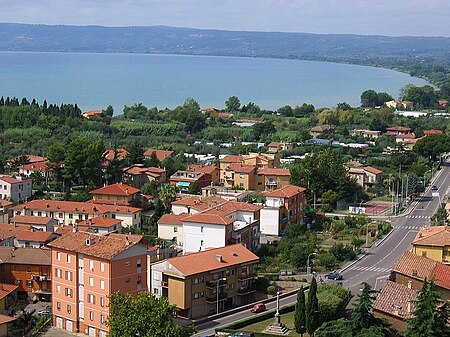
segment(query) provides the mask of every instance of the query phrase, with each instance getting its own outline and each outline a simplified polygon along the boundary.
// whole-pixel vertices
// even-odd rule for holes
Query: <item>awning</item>
[[[190,186],[190,182],[178,182],[177,185],[179,187],[188,187]]]

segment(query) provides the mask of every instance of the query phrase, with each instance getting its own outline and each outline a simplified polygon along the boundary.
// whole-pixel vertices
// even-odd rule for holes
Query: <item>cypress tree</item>
[[[294,319],[295,327],[295,331],[303,336],[303,333],[307,332],[306,331],[306,318],[305,297],[304,290],[303,286],[301,286],[297,294],[297,302],[295,308]]]
[[[319,311],[317,293],[317,283],[315,277],[313,277],[310,286],[308,295],[308,299],[306,309],[306,328],[310,336],[314,336],[314,331],[318,328],[319,322],[319,316],[318,318]]]

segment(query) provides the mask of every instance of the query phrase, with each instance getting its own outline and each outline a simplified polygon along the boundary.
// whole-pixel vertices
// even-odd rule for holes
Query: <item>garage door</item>
[[[104,330],[99,330],[99,337],[106,337],[107,336],[107,332]]]
[[[67,319],[66,322],[66,331],[71,332],[73,332],[73,321]]]
[[[60,317],[56,317],[56,327],[60,329],[62,329],[63,323],[63,319]]]
[[[93,327],[89,327],[89,331],[88,329],[89,333],[89,337],[96,337],[96,329]]]

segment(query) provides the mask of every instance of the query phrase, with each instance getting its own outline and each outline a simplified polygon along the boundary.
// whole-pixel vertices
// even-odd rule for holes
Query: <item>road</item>
[[[420,228],[429,224],[431,216],[433,215],[445,195],[449,193],[450,183],[450,165],[447,161],[433,178],[433,182],[418,201],[414,201],[401,215],[391,218],[393,230],[389,236],[377,246],[368,250],[366,255],[356,262],[343,269],[342,273],[344,277],[343,285],[351,290],[353,294],[358,294],[362,282],[367,282],[377,289],[381,288],[388,277],[394,265],[403,253],[411,248],[411,243]],[[250,313],[248,309],[213,320],[202,323],[197,325],[198,333],[194,336],[210,336],[214,334],[214,329],[254,315]],[[279,300],[281,306],[295,303],[296,299],[296,294]],[[276,309],[276,303],[272,302],[267,305],[268,310]],[[432,184],[438,186],[438,191],[431,191]],[[431,197],[432,192],[438,192],[440,197]]]

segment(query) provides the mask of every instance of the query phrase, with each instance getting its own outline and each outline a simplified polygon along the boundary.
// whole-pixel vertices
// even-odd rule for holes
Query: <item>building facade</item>
[[[10,176],[0,176],[0,199],[9,199],[15,202],[22,202],[26,201],[31,198],[32,194],[32,181],[29,179],[22,179],[20,176],[18,179]]]

